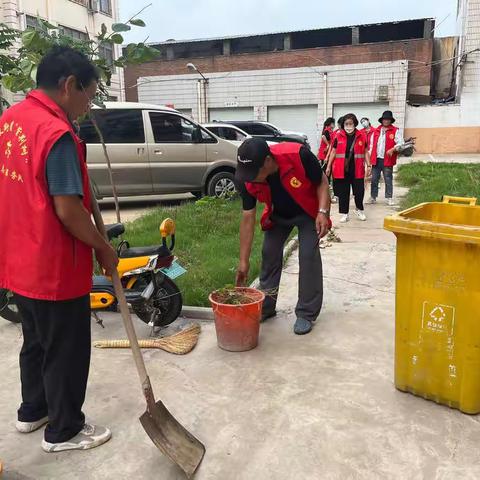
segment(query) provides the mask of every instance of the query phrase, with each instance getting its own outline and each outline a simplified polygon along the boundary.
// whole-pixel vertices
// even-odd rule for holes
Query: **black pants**
[[[84,426],[85,418],[82,412],[82,406],[84,402],[89,371],[91,348],[90,300],[88,296],[66,301],[50,301],[36,300],[14,295],[21,315],[24,342],[20,355],[20,364],[22,391],[22,403],[18,411],[18,420],[25,422],[34,422],[48,415],[49,420],[45,432],[45,441],[52,443],[64,442],[75,436]]]
[[[273,217],[275,226],[265,232],[262,255],[262,264],[260,278],[260,289],[266,293],[263,309],[264,314],[275,311],[282,271],[284,245],[294,227],[298,227],[299,249],[299,279],[298,300],[295,311],[298,318],[315,321],[320,313],[323,301],[323,275],[318,236],[314,220],[305,214],[291,219],[284,219]]]
[[[355,173],[352,168],[352,171],[347,172],[344,179],[335,179],[333,180],[335,194],[339,199],[339,214],[348,214],[350,205],[350,191],[352,189],[357,209],[363,211],[365,206],[363,204],[365,192],[365,187],[364,178],[359,179],[355,178]]]

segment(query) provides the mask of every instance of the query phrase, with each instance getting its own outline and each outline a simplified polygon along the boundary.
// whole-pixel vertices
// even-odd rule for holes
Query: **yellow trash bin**
[[[400,390],[412,393],[470,414],[480,413],[480,210],[475,198],[444,197],[443,203],[425,203],[386,218],[384,224],[385,229],[394,232],[397,238],[395,367],[395,385]]]

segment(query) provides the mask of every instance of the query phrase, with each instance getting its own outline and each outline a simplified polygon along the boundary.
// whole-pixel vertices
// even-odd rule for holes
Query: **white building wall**
[[[406,121],[407,135],[413,135],[417,137],[418,150],[423,153],[480,153],[480,0],[460,0],[457,18],[460,30],[459,57],[456,62],[460,62],[462,54],[466,54],[466,61],[461,63],[461,68],[457,68],[457,103],[448,105],[430,105],[418,107],[407,106]]]
[[[3,0],[0,4],[2,21],[10,27],[21,30],[26,29],[26,15],[35,16],[40,16],[42,19],[47,20],[54,25],[60,25],[88,33],[92,39],[100,32],[101,24],[105,23],[109,29],[113,23],[118,22],[119,10],[119,4],[118,0],[111,0],[112,15],[101,13],[90,13],[87,8],[81,1],[77,2],[73,0]],[[110,94],[116,97],[120,100],[124,100],[123,72],[117,68],[115,74],[112,78],[112,85],[110,89]],[[115,55],[117,59],[121,54],[119,46],[115,46]]]
[[[267,120],[268,106],[301,105],[310,105],[314,104],[318,106],[318,125],[322,125],[325,115],[332,115],[334,103],[378,102],[378,86],[383,85],[389,86],[389,103],[396,116],[398,125],[403,128],[405,113],[407,82],[407,62],[394,61],[362,64],[295,68],[268,70],[240,71],[225,73],[212,73],[207,75],[209,79],[207,99],[208,108],[237,107],[253,107],[257,120]],[[160,76],[140,78],[138,82],[139,101],[154,104],[171,104],[180,109],[191,108],[195,118],[198,118],[197,84],[198,74],[176,76]],[[324,73],[327,73],[327,102],[325,106],[325,86]]]

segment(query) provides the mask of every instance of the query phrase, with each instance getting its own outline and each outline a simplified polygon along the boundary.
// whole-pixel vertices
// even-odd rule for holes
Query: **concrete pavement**
[[[297,337],[292,333],[297,287],[298,253],[293,254],[287,263],[280,291],[280,315],[262,325],[260,346],[251,352],[231,353],[217,349],[213,324],[205,322],[198,347],[187,356],[179,357],[157,350],[146,351],[145,355],[155,392],[182,423],[206,444],[207,454],[195,478],[199,480],[433,480],[480,479],[479,419],[395,390],[393,380],[395,237],[382,229],[383,217],[394,210],[383,204],[367,207],[368,222],[353,220],[337,230],[343,242],[322,251],[325,273],[325,306],[313,332],[309,336]],[[92,451],[46,454],[40,450],[41,431],[25,436],[14,431],[15,413],[19,399],[17,355],[22,343],[18,327],[0,322],[0,453],[8,480],[59,479],[71,480],[146,479],[179,480],[184,478],[177,468],[161,455],[144,433],[137,418],[145,410],[129,350],[94,350],[88,395],[85,410],[88,418],[111,427],[115,435],[108,444]],[[124,338],[119,315],[105,315],[105,330],[93,324],[94,338]],[[148,328],[137,322],[140,337],[148,334]]]

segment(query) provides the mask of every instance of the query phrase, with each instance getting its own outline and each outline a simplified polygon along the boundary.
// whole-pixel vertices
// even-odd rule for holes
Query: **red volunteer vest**
[[[345,178],[345,156],[347,152],[347,136],[346,131],[342,130],[337,133],[336,137],[337,145],[335,158],[333,163],[332,174],[335,179],[341,179]],[[355,174],[355,178],[359,179],[365,177],[365,158],[368,147],[367,144],[367,140],[365,134],[356,129],[355,134],[356,138],[354,146]]]
[[[367,148],[369,149],[372,136],[373,136],[375,129],[372,125],[369,132],[367,132],[365,128],[361,129],[360,131],[366,135],[367,139]]]
[[[317,195],[317,186],[312,183],[307,177],[301,160],[300,153],[301,144],[297,143],[283,142],[269,148],[279,168],[280,177],[282,184],[286,190],[308,215],[315,219],[317,216],[319,207]],[[251,183],[249,182],[245,184],[248,192],[260,202],[265,204],[265,208],[261,220],[261,225],[263,230],[270,230],[274,225],[271,219],[273,208],[270,188],[268,183]]]
[[[83,204],[87,210],[91,211],[85,146],[76,135],[66,115],[60,107],[43,92],[36,90],[27,95],[27,99],[8,109],[0,118],[0,232],[0,287],[30,298],[54,301],[68,300],[88,294],[91,290],[93,269],[92,249],[69,234],[55,213],[53,200],[48,191],[46,176],[46,162],[49,151],[59,138],[68,132],[72,135],[77,147],[83,181]]]
[[[318,156],[319,160],[323,160],[322,161],[326,159],[329,148],[329,144],[328,144],[321,138],[321,143],[319,149]],[[330,127],[326,127],[324,131],[328,131],[330,135],[330,142],[332,141],[333,135],[333,129]],[[323,137],[324,132],[323,134],[322,132],[322,137]]]
[[[395,138],[398,128],[392,125],[387,128],[386,135],[386,144],[385,151],[384,166],[388,167],[392,167],[396,165],[398,156],[397,152],[390,156],[387,153],[387,151],[396,146]],[[375,130],[373,136],[373,147],[371,157],[371,161],[372,165],[377,165],[377,148],[382,126],[377,127]]]

